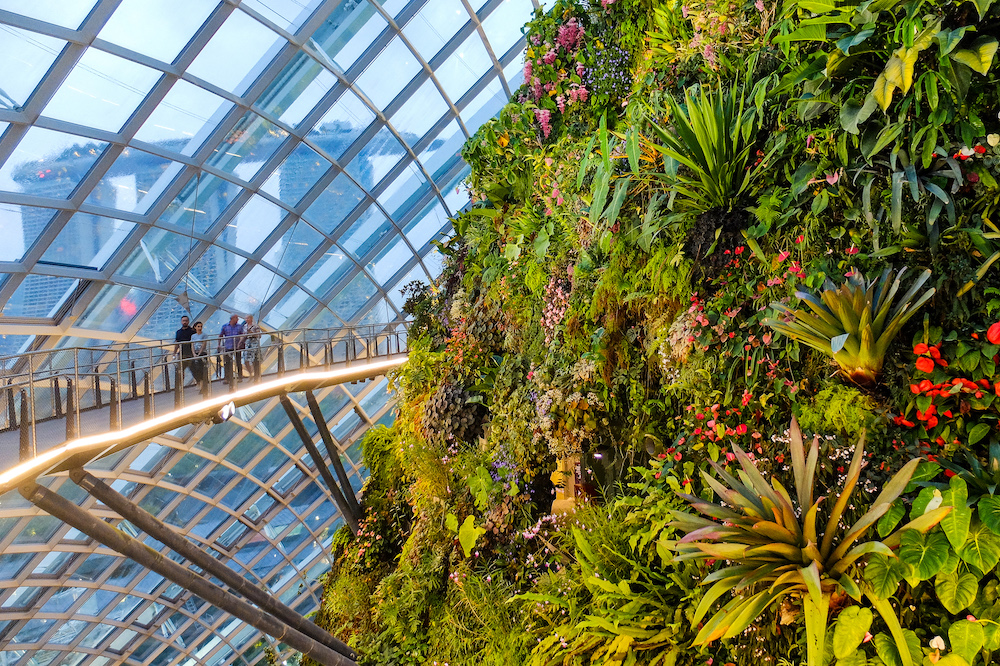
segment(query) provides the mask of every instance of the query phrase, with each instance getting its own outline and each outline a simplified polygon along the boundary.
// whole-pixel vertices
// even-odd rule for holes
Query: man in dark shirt
[[[245,343],[244,326],[239,323],[239,315],[232,314],[228,324],[223,325],[220,334],[220,351],[224,352],[227,381],[232,378],[232,364],[235,359],[235,366],[239,374],[239,379],[243,380],[243,370],[241,360],[241,356]]]
[[[185,367],[191,371],[197,384],[200,380],[195,374],[193,367],[187,360],[194,357],[191,341],[195,331],[189,324],[189,316],[181,316],[181,328],[176,331],[174,353],[179,355],[182,363],[179,381],[183,381],[184,374],[183,370]]]

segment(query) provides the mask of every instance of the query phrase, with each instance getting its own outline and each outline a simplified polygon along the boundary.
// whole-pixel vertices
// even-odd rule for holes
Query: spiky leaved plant
[[[721,500],[715,503],[686,493],[681,495],[701,516],[675,510],[673,526],[687,533],[674,547],[679,559],[712,559],[726,563],[701,582],[711,585],[696,610],[693,622],[700,623],[718,599],[731,592],[735,596],[704,623],[694,642],[698,645],[740,634],[769,607],[787,596],[800,601],[805,619],[809,666],[821,666],[823,659],[830,598],[839,589],[859,602],[865,594],[887,623],[905,666],[912,666],[901,627],[890,605],[867,589],[862,590],[854,579],[854,565],[873,552],[892,556],[904,530],[916,529],[926,533],[952,509],[946,506],[925,513],[882,540],[862,541],[870,528],[885,513],[907,485],[920,459],[911,460],[885,486],[868,511],[846,531],[839,526],[860,476],[864,453],[864,433],[858,442],[844,485],[822,523],[820,517],[824,497],[814,498],[820,439],[814,438],[807,455],[797,421],[793,418],[790,428],[790,448],[796,495],[795,500],[775,477],[769,485],[751,459],[737,446],[732,447],[740,467],[734,477],[718,464],[711,463],[719,479],[702,470],[703,478]]]
[[[902,279],[907,270],[904,266],[895,276],[892,268],[886,268],[879,278],[868,281],[854,268],[846,282],[839,287],[827,279],[819,295],[798,291],[796,296],[806,308],[791,308],[781,303],[772,303],[771,307],[785,317],[764,319],[762,323],[796,340],[832,356],[844,376],[860,386],[872,386],[877,382],[888,347],[904,325],[936,291],[932,287],[915,300],[915,296],[932,272],[928,269],[922,272],[907,292],[893,304]]]

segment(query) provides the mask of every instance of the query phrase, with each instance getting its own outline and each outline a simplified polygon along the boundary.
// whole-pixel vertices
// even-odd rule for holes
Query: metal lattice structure
[[[448,217],[467,204],[460,147],[482,122],[496,114],[521,82],[522,27],[538,0],[0,0],[0,354],[169,338],[185,311],[215,334],[231,312],[255,314],[265,329],[326,328],[401,320],[401,285],[436,276],[442,261],[431,242],[448,232]],[[332,534],[342,520],[277,398],[247,407],[223,426],[187,426],[88,466],[89,471],[303,614],[315,610]],[[268,638],[51,518],[13,492],[0,496],[0,665],[261,664]],[[356,490],[364,478],[357,444],[368,426],[392,419],[384,379],[318,393]],[[130,527],[63,476],[40,479],[41,484],[127,531]],[[294,399],[305,423],[315,432],[305,400]]]

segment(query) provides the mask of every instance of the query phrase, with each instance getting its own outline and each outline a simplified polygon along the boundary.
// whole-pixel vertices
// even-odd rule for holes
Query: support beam
[[[356,666],[355,662],[313,639],[292,628],[270,615],[242,600],[101,520],[88,513],[72,502],[36,483],[29,483],[19,487],[20,494],[36,506],[118,553],[157,573],[222,610],[295,649],[325,666]]]
[[[325,418],[312,391],[306,391],[307,402],[334,469],[339,479],[347,501],[354,513],[356,519],[360,520],[362,516],[361,510],[354,493],[347,473],[341,461],[339,449],[333,439]]]
[[[347,502],[337,483],[312,439],[309,435],[301,419],[286,394],[280,395],[280,401],[295,429],[310,455],[316,463],[317,467],[333,498],[354,535],[358,534],[358,520],[350,506]]]
[[[243,577],[209,554],[206,550],[202,550],[105,483],[81,468],[73,468],[68,474],[75,483],[147,534],[176,552],[261,608],[297,630],[352,660],[356,660],[357,655],[351,648]]]

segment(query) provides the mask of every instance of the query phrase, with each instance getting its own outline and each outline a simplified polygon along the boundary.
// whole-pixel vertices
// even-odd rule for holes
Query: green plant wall
[[[464,145],[472,207],[454,220],[454,233],[440,246],[447,263],[436,283],[405,290],[412,319],[410,360],[392,377],[400,408],[395,424],[366,436],[365,524],[357,537],[339,533],[319,622],[360,650],[366,664],[537,665],[986,665],[1000,649],[1000,433],[1000,322],[1000,85],[997,61],[1000,7],[991,0],[668,2],[605,0],[588,5],[561,0],[528,18],[524,84],[507,106]],[[564,460],[579,460],[577,510],[553,515],[552,502],[568,480],[552,472]]]

